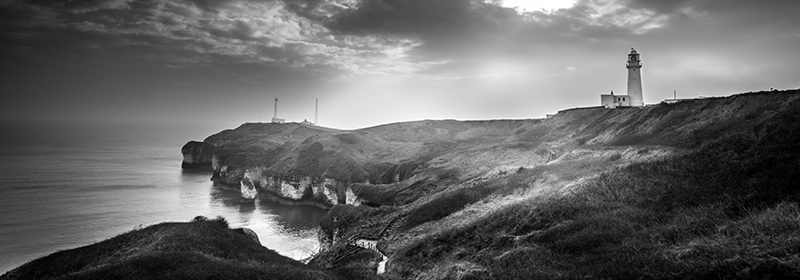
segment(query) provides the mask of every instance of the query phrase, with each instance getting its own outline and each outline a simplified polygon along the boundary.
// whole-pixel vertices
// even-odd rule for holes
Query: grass
[[[451,194],[442,196],[432,200],[416,208],[407,215],[399,229],[406,230],[426,222],[440,219],[446,217],[452,213],[462,209],[467,205],[478,201],[484,198],[493,191],[484,184],[480,184],[473,187],[460,189]]]
[[[589,206],[578,198],[549,201],[542,205],[519,204],[501,211],[465,229],[451,231],[419,242],[400,252],[395,265],[402,267],[395,272],[402,277],[414,277],[418,273],[448,262],[464,261],[481,265],[487,270],[471,276],[478,279],[567,279],[588,278],[633,279],[785,279],[799,276],[798,254],[800,250],[800,223],[797,203],[784,203],[734,219],[723,215],[719,206],[711,206],[701,211],[683,211],[672,214],[664,214],[604,203]]]
[[[796,186],[800,178],[800,103],[794,100],[767,118],[748,117],[760,121],[744,129],[730,127],[705,135],[696,150],[682,155],[656,161],[638,163],[606,172],[567,195],[535,199],[502,208],[466,227],[448,229],[414,241],[394,253],[392,273],[399,278],[414,278],[523,279],[792,279],[800,277],[800,193]],[[435,219],[452,211],[468,200],[457,193],[421,206],[416,221]],[[565,174],[595,172],[592,165],[567,164],[531,168],[529,176],[562,170]],[[466,263],[478,267],[468,272],[451,272]],[[576,179],[566,175],[563,180]]]
[[[378,253],[365,249],[347,245],[343,243],[341,243],[321,252],[314,257],[309,264],[313,266],[323,268],[335,275],[341,279],[376,279],[377,277],[375,272],[377,268],[378,263],[382,258]]]
[[[256,243],[241,230],[231,229],[223,218],[211,219],[199,217],[188,223],[163,223],[131,231],[98,243],[74,249],[61,251],[25,264],[0,277],[2,279],[193,279],[339,279],[335,274],[317,269],[280,255]]]

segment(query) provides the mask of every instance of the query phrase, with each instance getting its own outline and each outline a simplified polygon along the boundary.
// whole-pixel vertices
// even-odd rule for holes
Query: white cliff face
[[[212,169],[215,170],[220,170],[221,166],[222,163],[220,158],[215,154],[212,158]]]
[[[294,200],[298,200],[302,199],[305,192],[305,188],[301,186],[295,186],[285,181],[281,181],[277,184],[280,184],[280,195],[285,198],[293,199]]]
[[[330,205],[334,205],[338,204],[339,197],[337,190],[341,184],[337,181],[329,178],[325,178],[316,181],[310,177],[304,177],[294,180],[287,180],[284,178],[270,175],[266,172],[264,167],[256,167],[246,170],[241,183],[242,196],[246,198],[259,192],[269,193],[282,198],[293,200],[312,200],[324,203]]]
[[[327,178],[322,179],[322,191],[323,197],[329,204],[334,205],[338,204],[339,197],[336,191],[340,183],[333,179]],[[319,192],[315,192],[315,196],[316,194]]]
[[[256,199],[254,198],[258,195],[257,189],[254,185],[252,180],[250,178],[246,177],[241,180],[240,185],[241,197],[245,199]]]
[[[357,195],[352,189],[351,187],[347,187],[345,194],[346,205],[360,206],[362,202],[362,199],[359,199]]]

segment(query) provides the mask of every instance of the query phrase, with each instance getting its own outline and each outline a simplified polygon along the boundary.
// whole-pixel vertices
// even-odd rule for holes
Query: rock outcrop
[[[335,179],[305,176],[290,177],[284,176],[272,175],[262,167],[255,167],[249,169],[245,172],[241,181],[242,198],[252,199],[259,193],[293,201],[300,201],[314,203],[318,203],[326,208],[335,205],[340,204],[345,202],[344,196],[344,187],[346,184]]]
[[[242,179],[243,179],[246,169],[254,164],[253,162],[244,151],[238,150],[226,150],[222,149],[215,152],[212,158],[212,164],[213,174],[211,180],[223,184],[239,186]]]
[[[214,145],[205,142],[193,141],[189,141],[182,147],[181,152],[183,156],[183,159],[181,167],[185,169],[194,168],[200,168],[211,167],[213,155],[216,149]]]

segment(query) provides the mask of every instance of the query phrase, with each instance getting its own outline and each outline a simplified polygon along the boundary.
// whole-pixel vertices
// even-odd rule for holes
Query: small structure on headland
[[[669,104],[673,104],[678,102],[682,100],[681,99],[677,99],[677,91],[674,91],[673,94],[674,94],[673,99],[666,99],[661,103]],[[685,100],[687,99],[682,99]]]
[[[309,119],[305,119],[301,122],[299,123],[305,125],[318,126],[318,107],[319,103],[318,99],[315,99],[315,109],[314,122],[311,122],[307,120]]]
[[[607,108],[626,107],[630,107],[630,96],[626,95],[615,95],[612,89],[611,94],[601,94],[601,105]]]
[[[278,117],[278,98],[275,98],[274,109],[274,115],[271,121],[273,123],[275,123],[282,124],[286,122],[286,120]],[[317,124],[318,118],[318,98],[316,101],[315,107],[315,111],[314,122],[310,122],[308,119],[304,119],[301,123],[300,121],[299,124],[314,126],[318,126],[318,122]]]
[[[674,95],[672,99],[666,99],[661,102],[661,103],[666,104],[673,104],[684,101],[693,100],[709,98],[706,96],[700,96],[693,98],[684,98],[678,99],[677,97],[677,93],[678,92],[674,91]]]
[[[642,89],[641,74],[641,70],[642,66],[639,53],[635,49],[631,48],[631,53],[628,54],[628,58],[626,66],[628,70],[627,95],[614,95],[613,89],[610,94],[601,94],[601,106],[608,108],[625,107],[639,107],[644,106]]]

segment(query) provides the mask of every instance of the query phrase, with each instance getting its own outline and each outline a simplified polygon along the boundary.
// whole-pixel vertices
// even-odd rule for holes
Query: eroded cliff
[[[214,160],[215,179],[239,186],[247,199],[262,195],[279,197],[295,201],[309,201],[332,208],[319,231],[324,250],[315,261],[334,267],[352,240],[375,239],[381,252],[388,256],[387,274],[393,277],[443,279],[469,276],[476,278],[552,278],[561,274],[579,278],[588,275],[610,278],[664,278],[658,271],[637,270],[637,260],[656,262],[661,270],[674,270],[685,277],[693,276],[690,265],[664,258],[700,239],[729,240],[740,238],[709,231],[686,233],[679,228],[682,219],[708,219],[712,228],[743,226],[767,212],[794,213],[796,205],[780,206],[781,200],[799,196],[785,187],[798,175],[795,168],[800,162],[796,144],[800,95],[795,91],[754,93],[653,105],[640,108],[580,108],[564,110],[546,120],[424,121],[391,124],[351,131],[333,130],[295,124],[249,124],[211,136],[205,142],[219,144]],[[627,258],[626,266],[596,261],[628,274],[622,275],[582,261],[594,257]],[[685,239],[644,240],[648,233],[667,236],[670,229],[693,237]],[[710,271],[728,264],[713,258],[694,260]],[[575,271],[554,265],[554,260],[566,260]],[[639,251],[618,244],[639,244],[647,250]],[[532,266],[541,269],[527,272],[518,268]],[[733,213],[724,217],[706,217],[718,213]],[[714,186],[715,192],[703,191],[703,186]],[[770,260],[751,255],[753,262]],[[777,245],[772,252],[787,252]]]
[[[183,154],[183,159],[181,167],[185,169],[190,168],[195,168],[212,167],[212,159],[217,146],[205,142],[190,141],[183,146],[181,150],[182,156]]]

